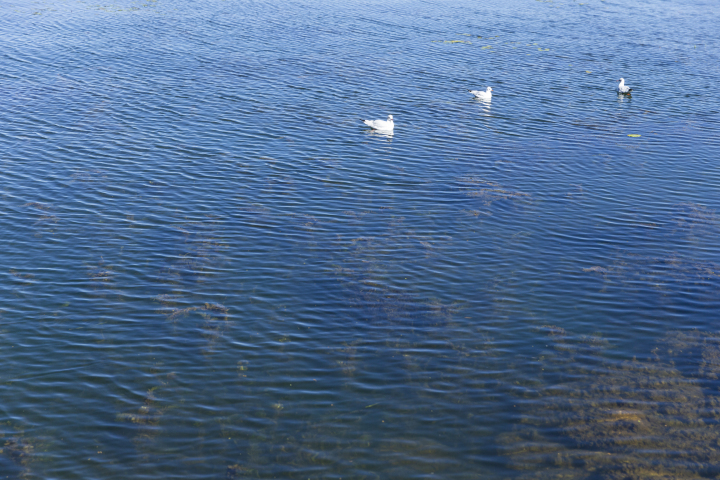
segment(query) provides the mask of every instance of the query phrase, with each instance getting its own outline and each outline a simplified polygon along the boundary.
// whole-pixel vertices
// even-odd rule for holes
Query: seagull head
[[[489,85],[487,88],[487,92],[492,92],[493,90]]]
[[[624,83],[624,78],[622,78],[617,81],[623,83]]]
[[[388,116],[388,121],[393,121],[393,116],[391,115]]]

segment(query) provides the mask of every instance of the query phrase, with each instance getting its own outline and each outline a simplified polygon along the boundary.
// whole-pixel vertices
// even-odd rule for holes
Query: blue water
[[[475,478],[714,478],[720,474],[720,333],[717,321],[720,308],[720,100],[720,8],[703,0],[471,1],[185,1],[0,1],[0,383],[0,473],[10,479]],[[380,118],[395,116],[394,135],[371,132],[359,120]],[[490,103],[473,99],[467,89],[494,88]],[[634,89],[630,97],[613,92],[620,76]]]

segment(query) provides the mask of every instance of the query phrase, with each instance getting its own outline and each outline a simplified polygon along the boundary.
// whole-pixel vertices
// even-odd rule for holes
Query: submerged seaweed
[[[720,421],[720,399],[717,379],[720,372],[720,334],[694,332],[670,334],[655,348],[647,359],[618,362],[588,352],[588,339],[572,340],[559,327],[547,326],[546,330],[553,353],[546,352],[540,359],[544,381],[533,389],[515,431],[500,435],[500,450],[511,468],[524,472],[520,478],[627,479],[664,478],[716,478],[720,473],[720,433],[716,427]]]
[[[715,236],[719,233],[720,227],[720,221],[714,210],[711,210],[704,206],[692,203],[681,203],[674,206],[672,215],[669,224],[672,229],[672,234],[676,234],[680,233],[690,237],[696,237],[704,235],[711,235]]]
[[[228,320],[228,308],[216,302],[193,301],[180,292],[184,292],[196,285],[210,280],[219,267],[226,262],[224,251],[227,247],[220,237],[219,232],[221,223],[216,217],[208,216],[207,221],[197,222],[186,222],[176,227],[176,231],[182,234],[182,240],[178,242],[178,252],[173,261],[161,271],[160,283],[173,289],[169,292],[157,295],[154,299],[162,305],[156,312],[163,315],[175,328],[190,332],[200,331],[205,343],[203,354],[212,353],[217,342],[227,328]]]
[[[504,188],[500,184],[474,176],[464,176],[456,180],[458,189],[465,195],[472,198],[479,199],[484,207],[488,208],[497,202],[509,202],[513,205],[525,205],[530,203],[531,197],[529,194]]]
[[[435,254],[437,248],[449,240],[449,237],[441,238],[435,243],[426,237],[419,237],[412,232],[405,230],[402,218],[391,221],[387,235],[380,237],[361,237],[350,240],[342,265],[335,266],[335,274],[347,296],[349,305],[363,312],[368,322],[415,327],[440,326],[445,324],[457,309],[457,305],[443,304],[441,300],[428,298],[414,292],[406,287],[398,286],[392,277],[397,273],[392,269],[400,267],[384,260],[397,250],[416,251],[419,256],[406,260],[405,265],[417,262],[420,254],[424,257]]]
[[[182,240],[178,242],[178,251],[173,262],[161,271],[160,282],[171,285],[185,284],[192,281],[197,282],[204,282],[211,273],[225,262],[224,250],[228,247],[220,238],[219,231],[221,223],[216,217],[208,216],[207,220],[199,222],[192,221],[182,223],[175,228],[182,236]]]
[[[167,321],[175,324],[181,320],[186,318],[193,314],[198,315],[200,319],[194,319],[195,325],[199,324],[200,329],[206,342],[203,352],[208,353],[212,352],[217,340],[222,336],[228,325],[228,308],[223,305],[216,303],[205,303],[200,306],[194,306],[183,308],[176,308],[177,302],[183,298],[176,295],[161,295],[155,298],[164,306],[158,310],[158,313],[165,315]]]
[[[690,290],[714,297],[720,293],[720,263],[689,260],[674,254],[663,256],[653,256],[641,255],[626,251],[619,251],[610,265],[582,268],[583,272],[601,274],[607,288],[613,284],[623,285],[625,294],[631,293],[640,289],[644,291],[649,288],[659,292],[675,292],[685,290]]]
[[[35,466],[40,459],[38,454],[47,448],[47,444],[29,436],[22,429],[11,428],[11,422],[4,422],[4,427],[0,432],[0,454],[10,460],[9,464],[4,464],[5,468],[10,467],[14,471],[1,471],[5,475],[13,472],[17,477],[11,476],[10,478],[30,479],[39,478]],[[0,463],[1,468],[4,463]]]

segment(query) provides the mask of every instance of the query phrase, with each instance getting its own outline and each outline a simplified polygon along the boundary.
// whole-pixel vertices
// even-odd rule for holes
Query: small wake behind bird
[[[364,124],[376,130],[386,132],[393,131],[394,125],[393,116],[389,115],[387,120],[361,120]]]

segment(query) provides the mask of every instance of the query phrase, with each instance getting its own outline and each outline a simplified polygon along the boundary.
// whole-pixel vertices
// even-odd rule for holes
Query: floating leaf
[[[639,134],[628,134],[628,137],[641,137],[641,135]]]
[[[487,46],[481,47],[481,49],[489,49],[493,47],[489,45]]]
[[[592,72],[588,70],[584,71],[589,74],[592,73]]]

